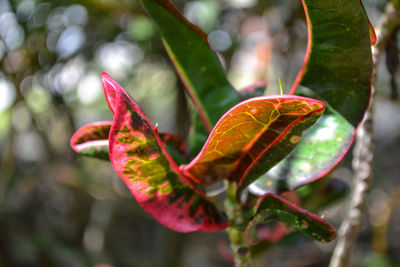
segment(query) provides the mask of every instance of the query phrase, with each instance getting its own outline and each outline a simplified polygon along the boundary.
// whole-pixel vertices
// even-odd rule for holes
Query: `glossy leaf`
[[[290,191],[312,182],[324,176],[328,173],[339,163],[350,148],[354,138],[354,128],[341,116],[330,108],[328,106],[325,112],[313,127],[312,127],[305,132],[300,142],[288,156],[255,182],[249,186],[250,192],[259,195],[263,195],[267,193],[280,193],[286,191]]]
[[[324,105],[321,101],[297,96],[271,96],[267,97],[257,97],[242,102],[231,109],[222,117],[213,130],[199,155],[188,165],[182,168],[193,181],[200,184],[208,185],[223,179],[227,179],[238,182],[239,187],[247,186],[250,182],[264,173],[287,155],[299,141],[304,130],[314,123],[324,110]]]
[[[207,40],[207,35],[199,28],[191,23],[181,15],[169,0],[142,0],[142,3],[152,17],[159,28],[166,49],[187,91],[193,102],[197,112],[193,114],[191,130],[189,135],[188,144],[192,153],[196,154],[200,151],[206,140],[212,128],[225,111],[234,105],[240,102],[240,98],[235,90],[227,80],[218,59],[209,46]]]
[[[328,242],[334,239],[336,235],[334,228],[317,216],[292,204],[288,201],[274,194],[266,194],[258,200],[254,208],[250,211],[248,215],[251,219],[245,230],[245,238],[250,244],[254,244],[260,241],[257,235],[257,224],[264,224],[272,220],[278,220],[287,223],[295,229],[313,238],[323,242]]]
[[[159,133],[159,137],[169,153],[170,153],[174,160],[180,164],[186,163],[188,155],[187,154],[185,141],[181,137],[168,133]],[[101,78],[103,84],[115,89],[117,88],[123,92],[129,98],[131,102],[134,102],[131,96],[121,87],[112,79],[105,73],[102,73]],[[115,99],[116,95],[110,91],[106,91],[106,86],[103,87],[104,91],[107,101],[109,108],[114,115],[114,110],[118,107],[115,107],[116,100]]]
[[[158,26],[160,32],[167,52],[196,108],[197,113],[193,114],[192,123],[188,144],[192,153],[196,154],[200,151],[206,140],[208,135],[215,124],[222,115],[231,107],[240,102],[240,96],[227,80],[219,60],[216,55],[209,46],[207,39],[207,35],[199,28],[191,23],[181,15],[169,0],[141,0],[143,5]]]
[[[88,124],[82,127],[71,137],[70,144],[74,151],[82,155],[104,159],[109,160],[108,149],[109,142],[108,141],[108,137],[112,122],[108,121],[101,121]]]
[[[318,1],[302,0],[306,14],[308,26],[308,46],[303,66],[290,93],[298,94],[320,99],[327,103],[327,110],[318,122],[306,132],[298,145],[287,158],[272,169],[260,180],[256,182],[257,187],[251,186],[252,191],[262,194],[276,190],[281,191],[294,189],[322,177],[337,165],[348,151],[354,139],[355,128],[361,120],[369,101],[370,93],[370,79],[372,72],[372,61],[370,44],[373,40],[373,31],[362,5],[358,1],[336,0]],[[274,188],[277,184],[279,188]]]
[[[114,169],[124,181],[139,204],[159,222],[170,229],[181,232],[206,231],[217,231],[226,228],[228,224],[212,203],[207,199],[201,191],[191,186],[190,182],[179,172],[175,163],[166,151],[157,133],[145,115],[120,86],[104,72],[102,78],[104,88],[109,102],[114,111],[114,118],[110,133],[109,145],[110,157]]]
[[[370,31],[368,19],[364,10],[359,1],[339,0],[329,0],[323,1],[303,0],[308,26],[308,46],[304,64],[290,93],[294,93],[298,85],[305,87],[313,92],[313,97],[320,98],[346,119],[352,126],[357,126],[361,120],[369,102],[371,92],[370,85],[372,66]]]
[[[224,112],[240,101],[239,95],[233,87],[229,83],[223,71],[220,63],[216,55],[211,49],[208,44],[206,34],[200,30],[197,26],[193,25],[180,14],[169,0],[140,0],[157,25],[163,38],[165,47],[173,63],[198,111],[207,131],[210,132],[212,128]]]

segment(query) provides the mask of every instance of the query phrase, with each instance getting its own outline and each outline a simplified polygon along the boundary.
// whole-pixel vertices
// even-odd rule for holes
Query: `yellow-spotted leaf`
[[[189,165],[181,167],[187,176],[197,183],[205,185],[209,185],[223,179],[227,179],[238,183],[239,191],[245,187],[280,161],[294,148],[301,138],[302,132],[314,123],[324,110],[324,102],[308,98],[290,95],[282,95],[280,96],[273,96],[257,97],[244,101],[230,109],[217,123],[200,153]]]
[[[109,150],[111,162],[114,169],[126,184],[137,201],[144,209],[163,225],[175,231],[182,232],[204,231],[208,232],[221,230],[229,226],[224,216],[219,212],[211,201],[199,190],[190,183],[184,175],[180,173],[176,164],[166,150],[157,132],[148,119],[124,89],[119,86],[111,77],[103,72],[102,79],[105,93],[114,113],[113,121],[109,136]]]

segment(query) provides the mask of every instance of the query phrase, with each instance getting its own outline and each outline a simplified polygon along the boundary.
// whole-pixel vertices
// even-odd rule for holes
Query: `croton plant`
[[[235,90],[228,81],[216,55],[209,47],[206,34],[183,17],[169,0],[141,0],[142,4],[158,26],[165,48],[197,110],[192,119],[191,134],[187,140],[169,133],[159,133],[129,94],[106,73],[102,73],[101,79],[108,104],[113,116],[113,121],[95,122],[82,127],[71,137],[71,147],[80,154],[110,160],[114,169],[126,184],[139,204],[161,224],[177,232],[212,231],[228,230],[236,262],[246,262],[250,257],[252,247],[258,242],[268,238],[276,240],[291,230],[279,222],[270,230],[279,236],[264,233],[261,226],[272,220],[280,221],[311,237],[324,242],[333,240],[336,234],[334,228],[319,217],[299,207],[303,201],[298,194],[290,192],[314,182],[328,174],[342,159],[352,144],[357,126],[361,120],[370,98],[370,80],[372,69],[371,44],[376,39],[360,0],[302,0],[308,26],[308,43],[304,64],[289,94],[285,95],[256,96],[258,85],[249,86],[245,92]],[[216,184],[225,185],[225,207],[218,206],[212,198],[207,195],[207,188]],[[324,201],[336,195],[327,191]],[[321,192],[311,192],[308,197],[321,196]]]

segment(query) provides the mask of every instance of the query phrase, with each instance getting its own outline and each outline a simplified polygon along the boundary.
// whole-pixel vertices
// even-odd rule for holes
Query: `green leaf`
[[[162,36],[165,47],[169,55],[195,106],[199,115],[192,131],[193,134],[199,136],[191,136],[190,141],[190,145],[195,153],[199,151],[205,140],[205,138],[222,115],[231,107],[240,102],[239,94],[235,90],[228,81],[216,55],[211,49],[208,44],[206,34],[196,26],[192,24],[180,14],[169,0],[140,0],[157,25]]]
[[[72,136],[70,141],[70,145],[74,151],[82,155],[93,157],[101,159],[109,160],[108,145],[109,145],[108,138],[109,133],[112,123],[111,121],[101,121],[88,124],[82,127]]]
[[[221,230],[229,226],[224,216],[219,212],[211,201],[207,199],[203,192],[195,187],[180,173],[176,164],[165,149],[157,132],[148,119],[124,89],[117,84],[111,77],[103,72],[102,77],[103,86],[110,106],[114,113],[113,123],[109,135],[109,149],[111,162],[114,169],[126,184],[137,201],[144,209],[163,225],[175,231],[182,232],[204,231],[208,232]]]
[[[336,235],[334,228],[317,216],[296,206],[288,201],[274,194],[266,194],[257,201],[257,203],[251,211],[247,214],[248,218],[251,218],[245,230],[245,239],[251,244],[255,244],[260,241],[257,234],[257,224],[264,224],[272,220],[276,220],[284,222],[290,225],[295,229],[313,238],[323,242],[328,242],[334,239]]]
[[[323,114],[315,125],[305,132],[300,142],[288,156],[255,182],[249,186],[250,192],[258,195],[262,195],[268,193],[280,193],[286,191],[290,191],[312,182],[324,176],[332,170],[342,159],[350,148],[354,137],[354,128],[339,114],[335,112],[328,106]]]
[[[322,177],[335,167],[343,158],[348,151],[354,139],[355,128],[360,122],[367,107],[371,93],[370,82],[372,71],[372,60],[370,44],[373,40],[373,30],[366,15],[365,11],[359,1],[337,0],[314,1],[310,0],[303,0],[308,26],[309,41],[304,64],[290,93],[292,93],[320,99],[326,103],[327,110],[317,123],[305,133],[301,141],[288,157],[249,188],[258,194],[277,191],[291,190]]]
[[[223,116],[214,128],[201,152],[191,163],[183,168],[185,174],[198,184],[208,185],[224,179],[238,182],[239,189],[247,186],[247,185],[281,160],[293,149],[300,140],[302,131],[314,123],[324,110],[324,104],[320,101],[303,97],[285,96],[256,97],[242,102],[231,109]]]
[[[298,85],[305,87],[313,92],[313,96],[321,99],[328,104],[354,126],[359,124],[368,105],[371,92],[370,85],[372,70],[372,59],[369,21],[363,8],[359,1],[339,0],[326,0],[322,1],[308,0],[302,0],[306,13],[309,32],[309,41],[304,65],[298,76],[291,93],[295,93]]]

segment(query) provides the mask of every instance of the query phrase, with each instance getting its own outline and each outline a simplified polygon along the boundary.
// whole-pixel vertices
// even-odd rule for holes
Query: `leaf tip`
[[[117,83],[110,75],[103,71],[101,74],[101,80],[103,87],[104,93],[109,107],[112,113],[114,113],[116,108],[115,109],[116,102],[115,104],[116,98],[116,90],[121,89]]]

